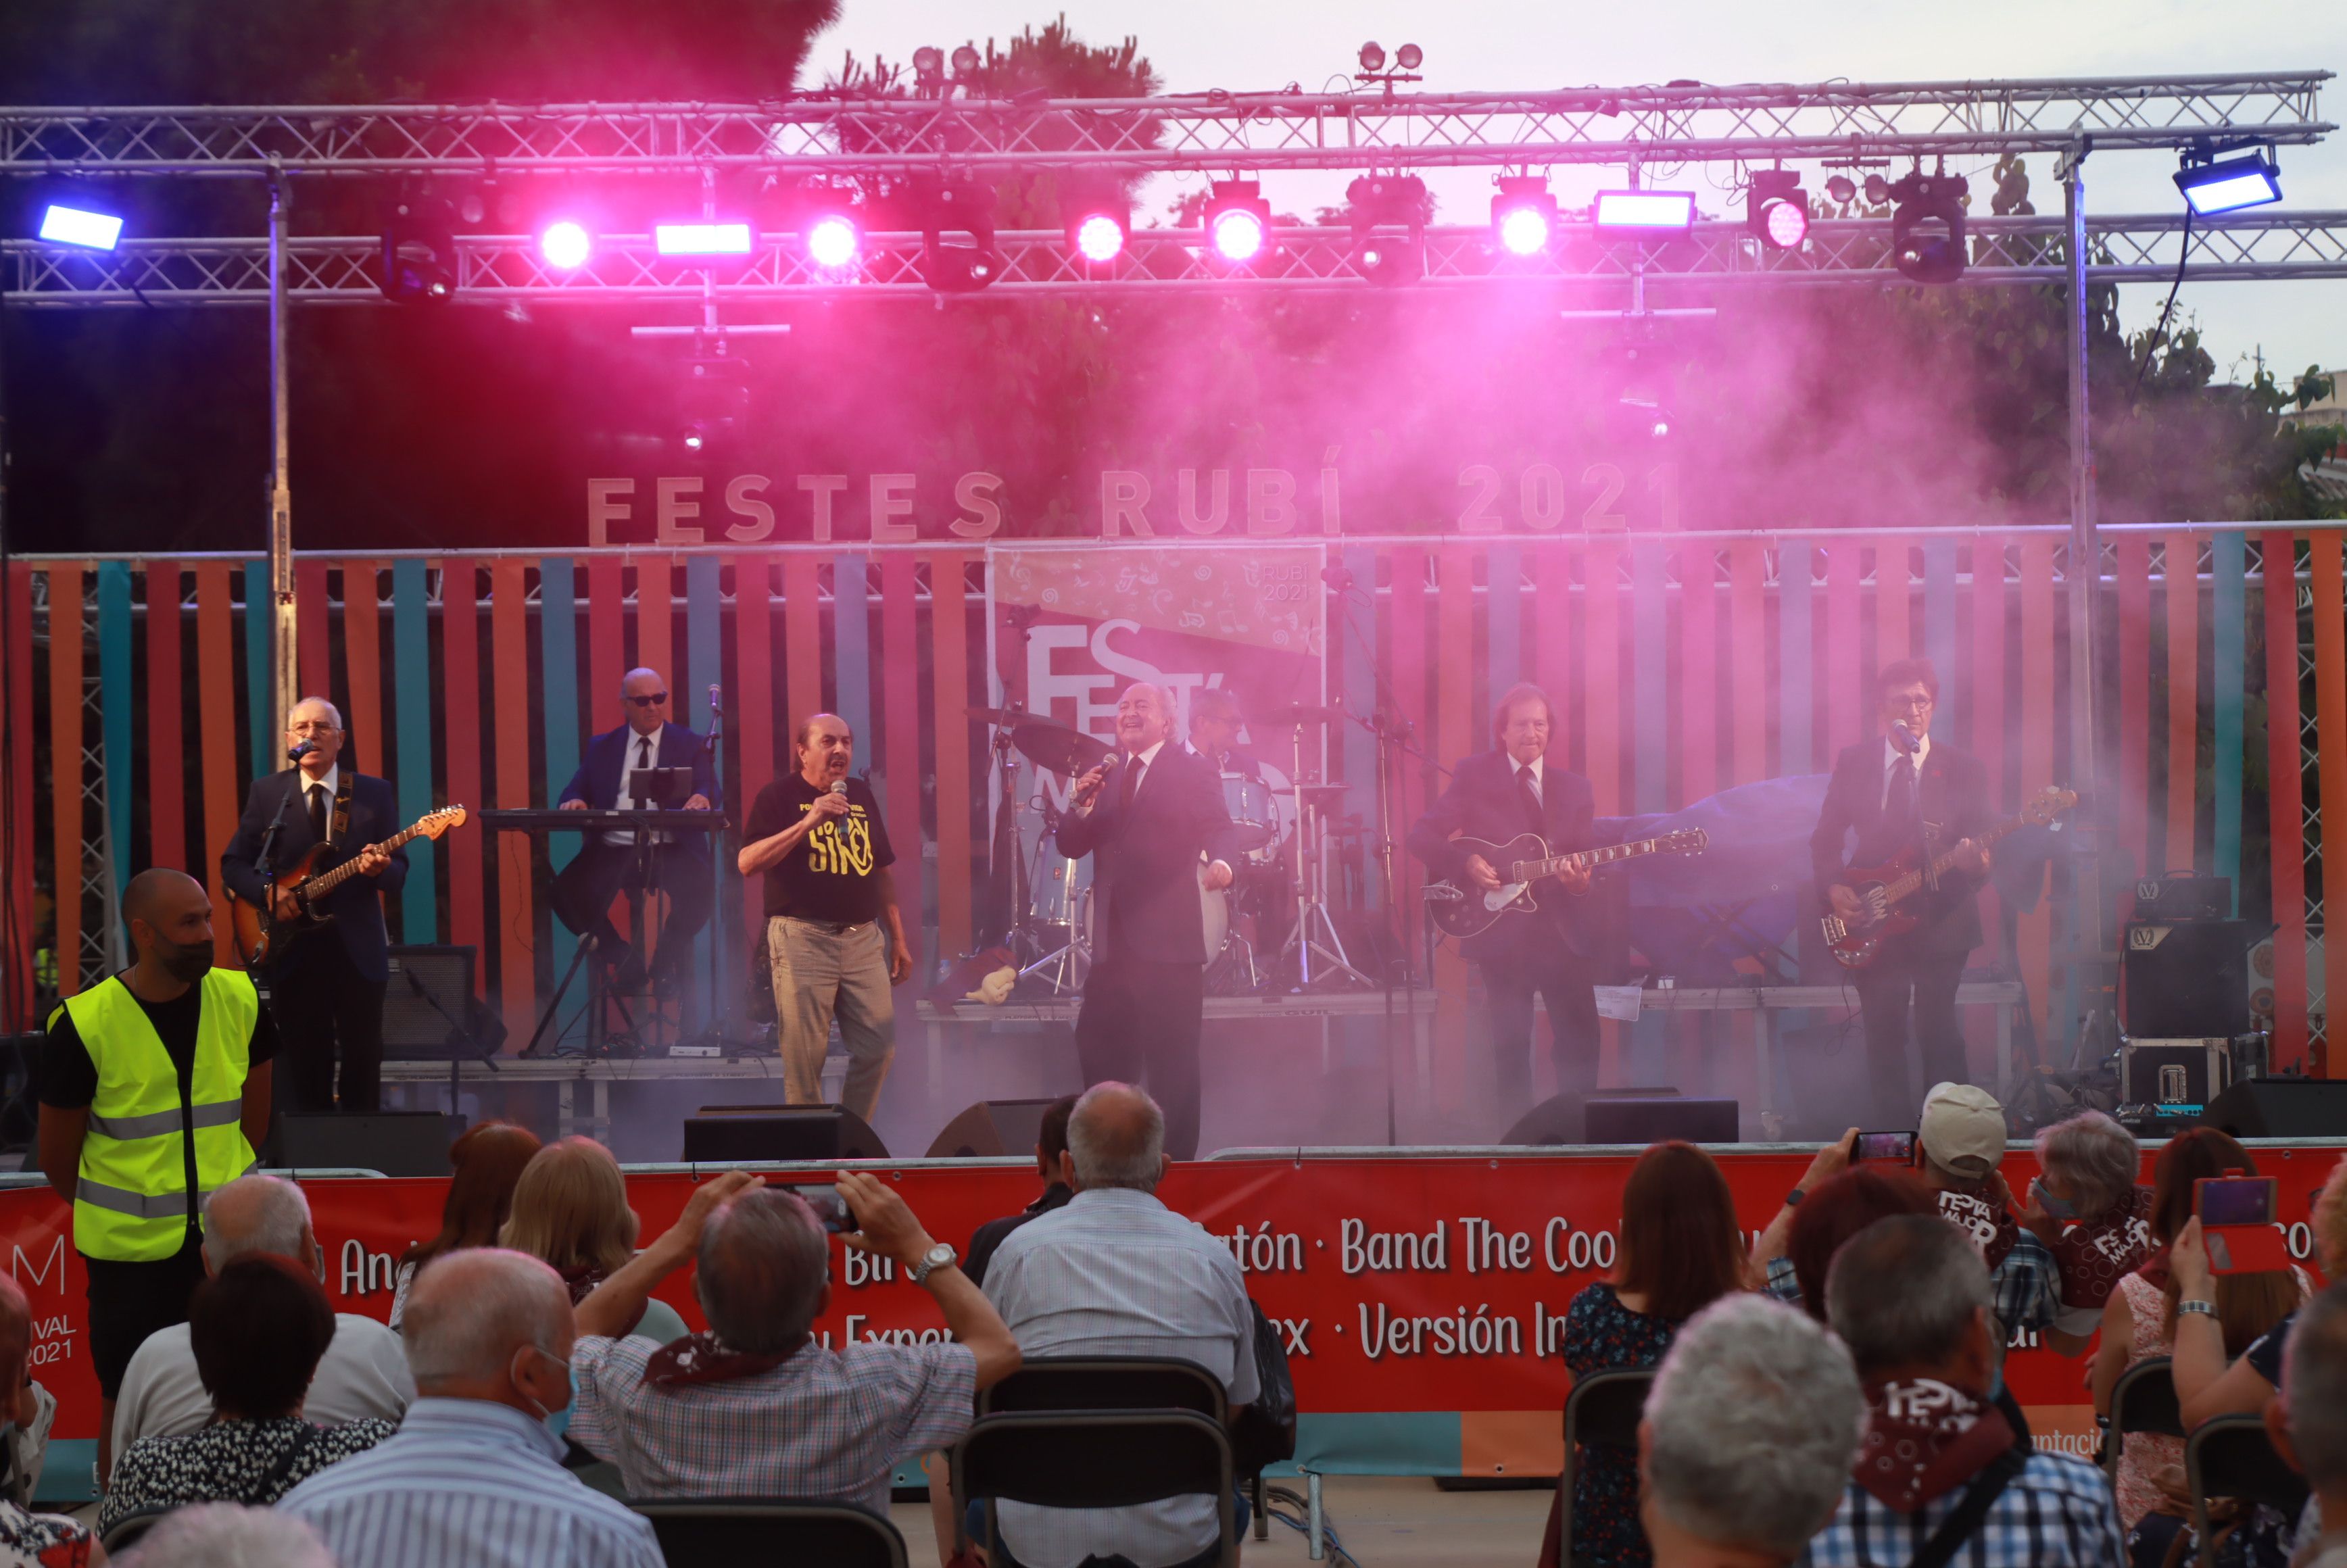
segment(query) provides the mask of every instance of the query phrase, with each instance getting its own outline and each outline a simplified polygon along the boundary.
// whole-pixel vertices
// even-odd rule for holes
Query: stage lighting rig
[[[1498,180],[1499,193],[1491,200],[1491,220],[1494,241],[1501,251],[1512,256],[1529,257],[1547,250],[1556,234],[1559,205],[1542,176],[1501,176]]]
[[[1967,267],[1964,200],[1968,187],[1964,177],[1942,171],[1926,176],[1918,169],[1887,188],[1887,193],[1894,202],[1891,236],[1894,266],[1901,275],[1919,282],[1937,284],[1951,282],[1962,276]],[[1874,179],[1869,179],[1870,198]]]
[[[448,201],[436,196],[403,192],[394,202],[384,230],[382,292],[387,299],[399,303],[446,303],[453,298],[457,282],[455,241],[456,215]]]
[[[688,364],[681,398],[680,446],[689,454],[705,456],[712,447],[738,432],[748,413],[750,399],[747,361],[725,353],[722,339],[715,345],[716,352],[697,352]]]
[[[1388,284],[1408,282],[1422,277],[1424,270],[1424,229],[1429,205],[1426,185],[1419,177],[1396,174],[1372,174],[1356,178],[1347,188],[1348,212],[1353,236],[1352,261],[1357,272],[1372,282]]]
[[[941,180],[916,181],[910,193],[919,218],[924,247],[919,271],[928,286],[939,293],[975,292],[992,283],[1002,271],[1002,260],[995,246],[995,193],[992,186],[969,179]],[[947,234],[967,234],[969,243],[948,243]]]
[[[1755,170],[1747,198],[1747,227],[1767,248],[1782,251],[1799,251],[1806,241],[1809,224],[1808,200],[1797,171],[1780,169]]]
[[[2260,148],[2239,156],[2219,158],[2208,150],[2196,149],[2183,154],[2182,166],[2172,178],[2195,216],[2207,217],[2281,200],[2278,167],[2269,148]]]
[[[1393,53],[1389,70],[1387,54],[1382,46],[1373,40],[1364,44],[1358,52],[1357,57],[1361,68],[1355,76],[1358,82],[1383,84],[1387,97],[1391,97],[1395,83],[1416,83],[1423,78],[1416,73],[1422,63],[1423,52],[1416,44],[1403,44]]]
[[[91,210],[51,203],[46,207],[38,231],[39,240],[94,251],[113,251],[118,242],[124,220],[120,217]]]
[[[1235,179],[1214,182],[1202,213],[1202,223],[1211,258],[1231,268],[1249,266],[1261,259],[1269,249],[1272,216],[1269,203],[1261,197],[1258,181]]]

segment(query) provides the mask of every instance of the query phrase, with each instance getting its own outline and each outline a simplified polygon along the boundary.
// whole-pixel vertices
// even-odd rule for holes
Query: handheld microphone
[[[318,749],[314,742],[306,739],[298,742],[289,748],[288,758],[291,763],[298,764],[305,757]]]
[[[1912,755],[1919,743],[1916,736],[1904,721],[1895,721],[1892,729],[1894,743],[1902,753]]]
[[[834,779],[829,785],[829,793],[835,795],[845,796],[848,793],[846,779]]]
[[[712,714],[723,714],[723,710],[721,685],[712,682],[708,688],[709,702]]]

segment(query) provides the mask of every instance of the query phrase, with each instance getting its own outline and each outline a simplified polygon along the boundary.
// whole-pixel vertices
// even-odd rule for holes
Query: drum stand
[[[1307,786],[1302,783],[1304,768],[1303,725],[1293,728],[1293,764],[1291,782],[1297,827],[1297,917],[1295,927],[1274,967],[1294,979],[1296,992],[1333,984],[1371,989],[1377,984],[1350,963],[1327,904],[1326,835],[1318,804],[1307,799]]]
[[[1072,882],[1074,862],[1069,860],[1067,876],[1067,938],[1060,946],[1041,955],[1020,969],[1020,979],[1038,979],[1049,985],[1055,996],[1081,992],[1092,960],[1083,923],[1079,915]],[[1033,934],[1036,927],[1049,923],[1038,920],[1030,897],[1020,911],[1016,952],[1041,948],[1043,940]],[[1053,845],[1060,815],[1052,806],[1047,795],[1040,802],[1044,822],[1043,843]],[[1019,863],[1024,878],[1024,858]]]

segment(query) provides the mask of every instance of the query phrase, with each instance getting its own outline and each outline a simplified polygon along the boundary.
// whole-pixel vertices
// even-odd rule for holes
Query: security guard
[[[89,1354],[102,1392],[98,1475],[109,1474],[115,1404],[129,1359],[149,1333],[187,1320],[189,1299],[204,1273],[200,1254],[202,1200],[252,1167],[269,1120],[275,1031],[247,974],[214,968],[211,906],[204,886],[180,871],[152,867],[131,878],[122,907],[138,958],[132,967],[66,1001],[50,1018],[42,1061],[38,1139],[39,1163],[53,1188],[72,1204],[72,1234],[88,1278]]]

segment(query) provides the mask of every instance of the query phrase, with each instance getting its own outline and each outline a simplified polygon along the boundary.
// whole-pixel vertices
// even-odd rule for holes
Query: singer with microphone
[[[1991,824],[1994,810],[1984,766],[1929,733],[1940,687],[1931,661],[1912,658],[1888,664],[1877,675],[1873,689],[1883,738],[1849,746],[1837,759],[1810,847],[1819,895],[1846,921],[1864,917],[1863,901],[1845,876],[1848,866],[1881,866],[1911,847],[1925,860],[1954,847],[1956,866],[1900,907],[1921,919],[1914,930],[1889,938],[1874,962],[1854,972],[1869,1056],[1873,1126],[1911,1126],[1925,1090],[1939,1083],[1969,1081],[1964,1041],[1956,1009],[1957,988],[1970,951],[1983,940],[1977,895],[1988,866],[1988,852],[1973,839]],[[1906,1051],[1911,1016],[1924,1070],[1922,1087],[1909,1082]]]
[[[869,1123],[891,1062],[895,1042],[893,987],[910,979],[915,966],[892,879],[895,858],[876,794],[863,778],[850,776],[855,741],[850,727],[836,714],[816,712],[802,722],[793,738],[796,771],[764,785],[751,806],[737,862],[743,876],[764,876],[766,955],[773,983],[788,1103],[823,1103],[821,1075],[835,1017],[850,1060],[840,1103]]]
[[[303,1113],[372,1113],[379,1111],[384,1002],[390,965],[382,896],[404,886],[406,857],[374,847],[401,830],[392,784],[339,767],[338,757],[346,739],[338,710],[323,697],[308,697],[294,704],[285,735],[292,768],[253,781],[239,827],[220,856],[222,883],[240,899],[259,907],[271,900],[269,866],[282,871],[320,843],[333,846],[320,871],[355,857],[361,873],[324,896],[308,913],[331,918],[272,947],[264,979],[290,1081],[290,1110]],[[282,920],[303,912],[308,903],[295,888],[278,888],[276,916]]]

